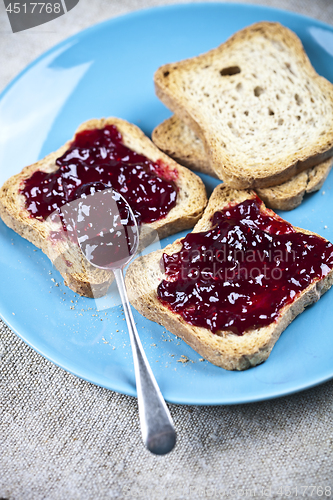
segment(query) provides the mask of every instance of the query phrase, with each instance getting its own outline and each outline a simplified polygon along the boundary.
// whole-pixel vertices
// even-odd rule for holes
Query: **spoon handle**
[[[176,435],[174,427],[169,411],[158,386],[145,354],[135,325],[130,305],[126,291],[122,269],[118,268],[113,270],[116,281],[121,298],[124,310],[131,341],[135,372],[141,430],[144,443],[148,450],[154,454],[161,455],[168,453],[173,449],[176,441]]]

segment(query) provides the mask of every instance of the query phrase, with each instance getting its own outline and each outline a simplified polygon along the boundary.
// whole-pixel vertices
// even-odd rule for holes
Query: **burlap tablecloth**
[[[55,366],[27,346],[0,321],[0,361],[1,383],[0,408],[0,498],[30,500],[48,499],[57,500],[125,498],[163,499],[232,498],[296,498],[333,498],[333,381],[296,395],[262,403],[224,407],[169,406],[179,434],[177,446],[169,456],[157,457],[146,452],[141,442],[136,399],[114,393],[83,381]],[[37,28],[12,35],[2,1],[0,5],[0,51],[1,57],[0,88],[4,87],[29,61],[62,39],[96,22],[140,8],[175,2],[152,0],[81,0],[79,4],[65,16]],[[329,0],[266,0],[259,3],[291,10],[311,16],[333,24],[333,2]]]

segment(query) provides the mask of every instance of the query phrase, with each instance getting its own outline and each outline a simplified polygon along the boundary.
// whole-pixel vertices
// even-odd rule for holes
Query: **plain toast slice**
[[[318,300],[333,284],[333,270],[331,269],[325,277],[314,281],[296,297],[293,302],[284,306],[279,312],[277,319],[267,326],[247,331],[240,336],[228,331],[212,333],[209,329],[195,326],[185,321],[181,315],[175,313],[159,300],[157,294],[158,285],[166,278],[161,265],[161,260],[163,253],[170,255],[180,251],[183,241],[179,239],[165,248],[136,259],[129,267],[126,274],[126,282],[130,300],[133,306],[142,314],[149,319],[162,325],[171,332],[180,337],[202,356],[213,364],[229,370],[243,370],[261,363],[267,359],[274,345],[283,331],[304,308]],[[214,191],[203,216],[194,228],[193,233],[210,230],[212,226],[212,218],[214,213],[222,209],[256,197],[255,192],[248,190],[235,190],[221,183]],[[314,235],[310,231],[294,228],[298,232],[305,234]],[[275,213],[263,207],[271,216],[281,220]]]
[[[238,32],[217,48],[197,57],[174,63],[164,65],[155,72],[155,85],[156,93],[163,103],[188,125],[203,142],[211,167],[219,178],[234,188],[245,188],[270,187],[281,184],[301,172],[324,161],[333,154],[333,85],[314,70],[297,35],[278,23],[260,22]]]
[[[55,172],[59,167],[55,164],[56,160],[66,152],[72,141],[68,141],[65,145],[36,163],[26,167],[18,174],[13,176],[5,182],[0,191],[0,217],[9,227],[41,249],[51,260],[63,277],[66,285],[79,294],[90,297],[98,297],[104,295],[113,279],[112,272],[100,270],[90,265],[83,256],[77,244],[67,237],[63,230],[60,219],[51,220],[50,216],[45,221],[32,217],[26,208],[24,195],[20,193],[20,188],[26,179],[30,178],[35,171]],[[179,165],[160,151],[144,134],[140,129],[124,120],[115,118],[93,119],[84,123],[77,129],[76,133],[89,129],[102,128],[108,125],[115,125],[122,136],[123,142],[127,147],[145,156],[155,162],[159,161],[167,167],[169,173],[174,172],[177,195],[176,205],[170,210],[166,217],[146,225],[149,229],[157,231],[159,238],[165,237],[171,234],[194,226],[201,216],[207,203],[207,198],[204,185],[199,177],[185,167]]]
[[[193,170],[207,174],[217,178],[217,176],[210,164],[209,158],[205,151],[203,143],[190,128],[175,115],[173,115],[155,128],[152,134],[152,139],[159,149],[160,149],[177,162]],[[279,185],[269,188],[256,188],[255,191],[268,207],[279,210],[291,210],[300,205],[305,194],[314,192],[320,190],[324,183],[333,165],[333,156],[318,165],[296,175],[289,180]]]

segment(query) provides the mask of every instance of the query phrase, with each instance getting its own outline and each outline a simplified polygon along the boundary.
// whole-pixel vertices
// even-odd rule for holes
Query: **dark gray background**
[[[64,9],[61,0],[50,0],[45,3],[43,2],[33,2],[22,0],[14,2],[10,0],[3,0],[11,27],[13,32],[14,33],[35,27],[39,25],[50,21],[59,17],[64,14]]]

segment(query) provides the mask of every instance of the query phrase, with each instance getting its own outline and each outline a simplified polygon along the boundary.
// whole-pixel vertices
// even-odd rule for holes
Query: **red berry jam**
[[[131,150],[123,144],[122,136],[114,125],[108,125],[101,129],[86,130],[77,134],[66,153],[55,161],[59,169],[51,173],[36,171],[30,178],[26,180],[20,192],[26,197],[26,207],[32,217],[45,219],[53,212],[58,210],[63,205],[81,197],[83,193],[87,194],[110,187],[122,194],[127,200],[137,217],[139,223],[149,223],[164,218],[176,203],[177,193],[175,181],[178,174],[159,161],[153,162],[146,157]]]
[[[282,307],[293,302],[302,291],[315,281],[326,276],[333,267],[333,245],[320,237],[296,232],[292,226],[264,208],[259,198],[254,198],[215,213],[212,219],[212,229],[204,232],[188,234],[182,241],[182,249],[177,253],[170,255],[164,254],[161,261],[167,278],[160,283],[157,292],[159,300],[173,311],[179,314],[190,324],[208,329],[215,333],[221,331],[230,331],[240,336],[248,330],[266,326],[277,319]]]

